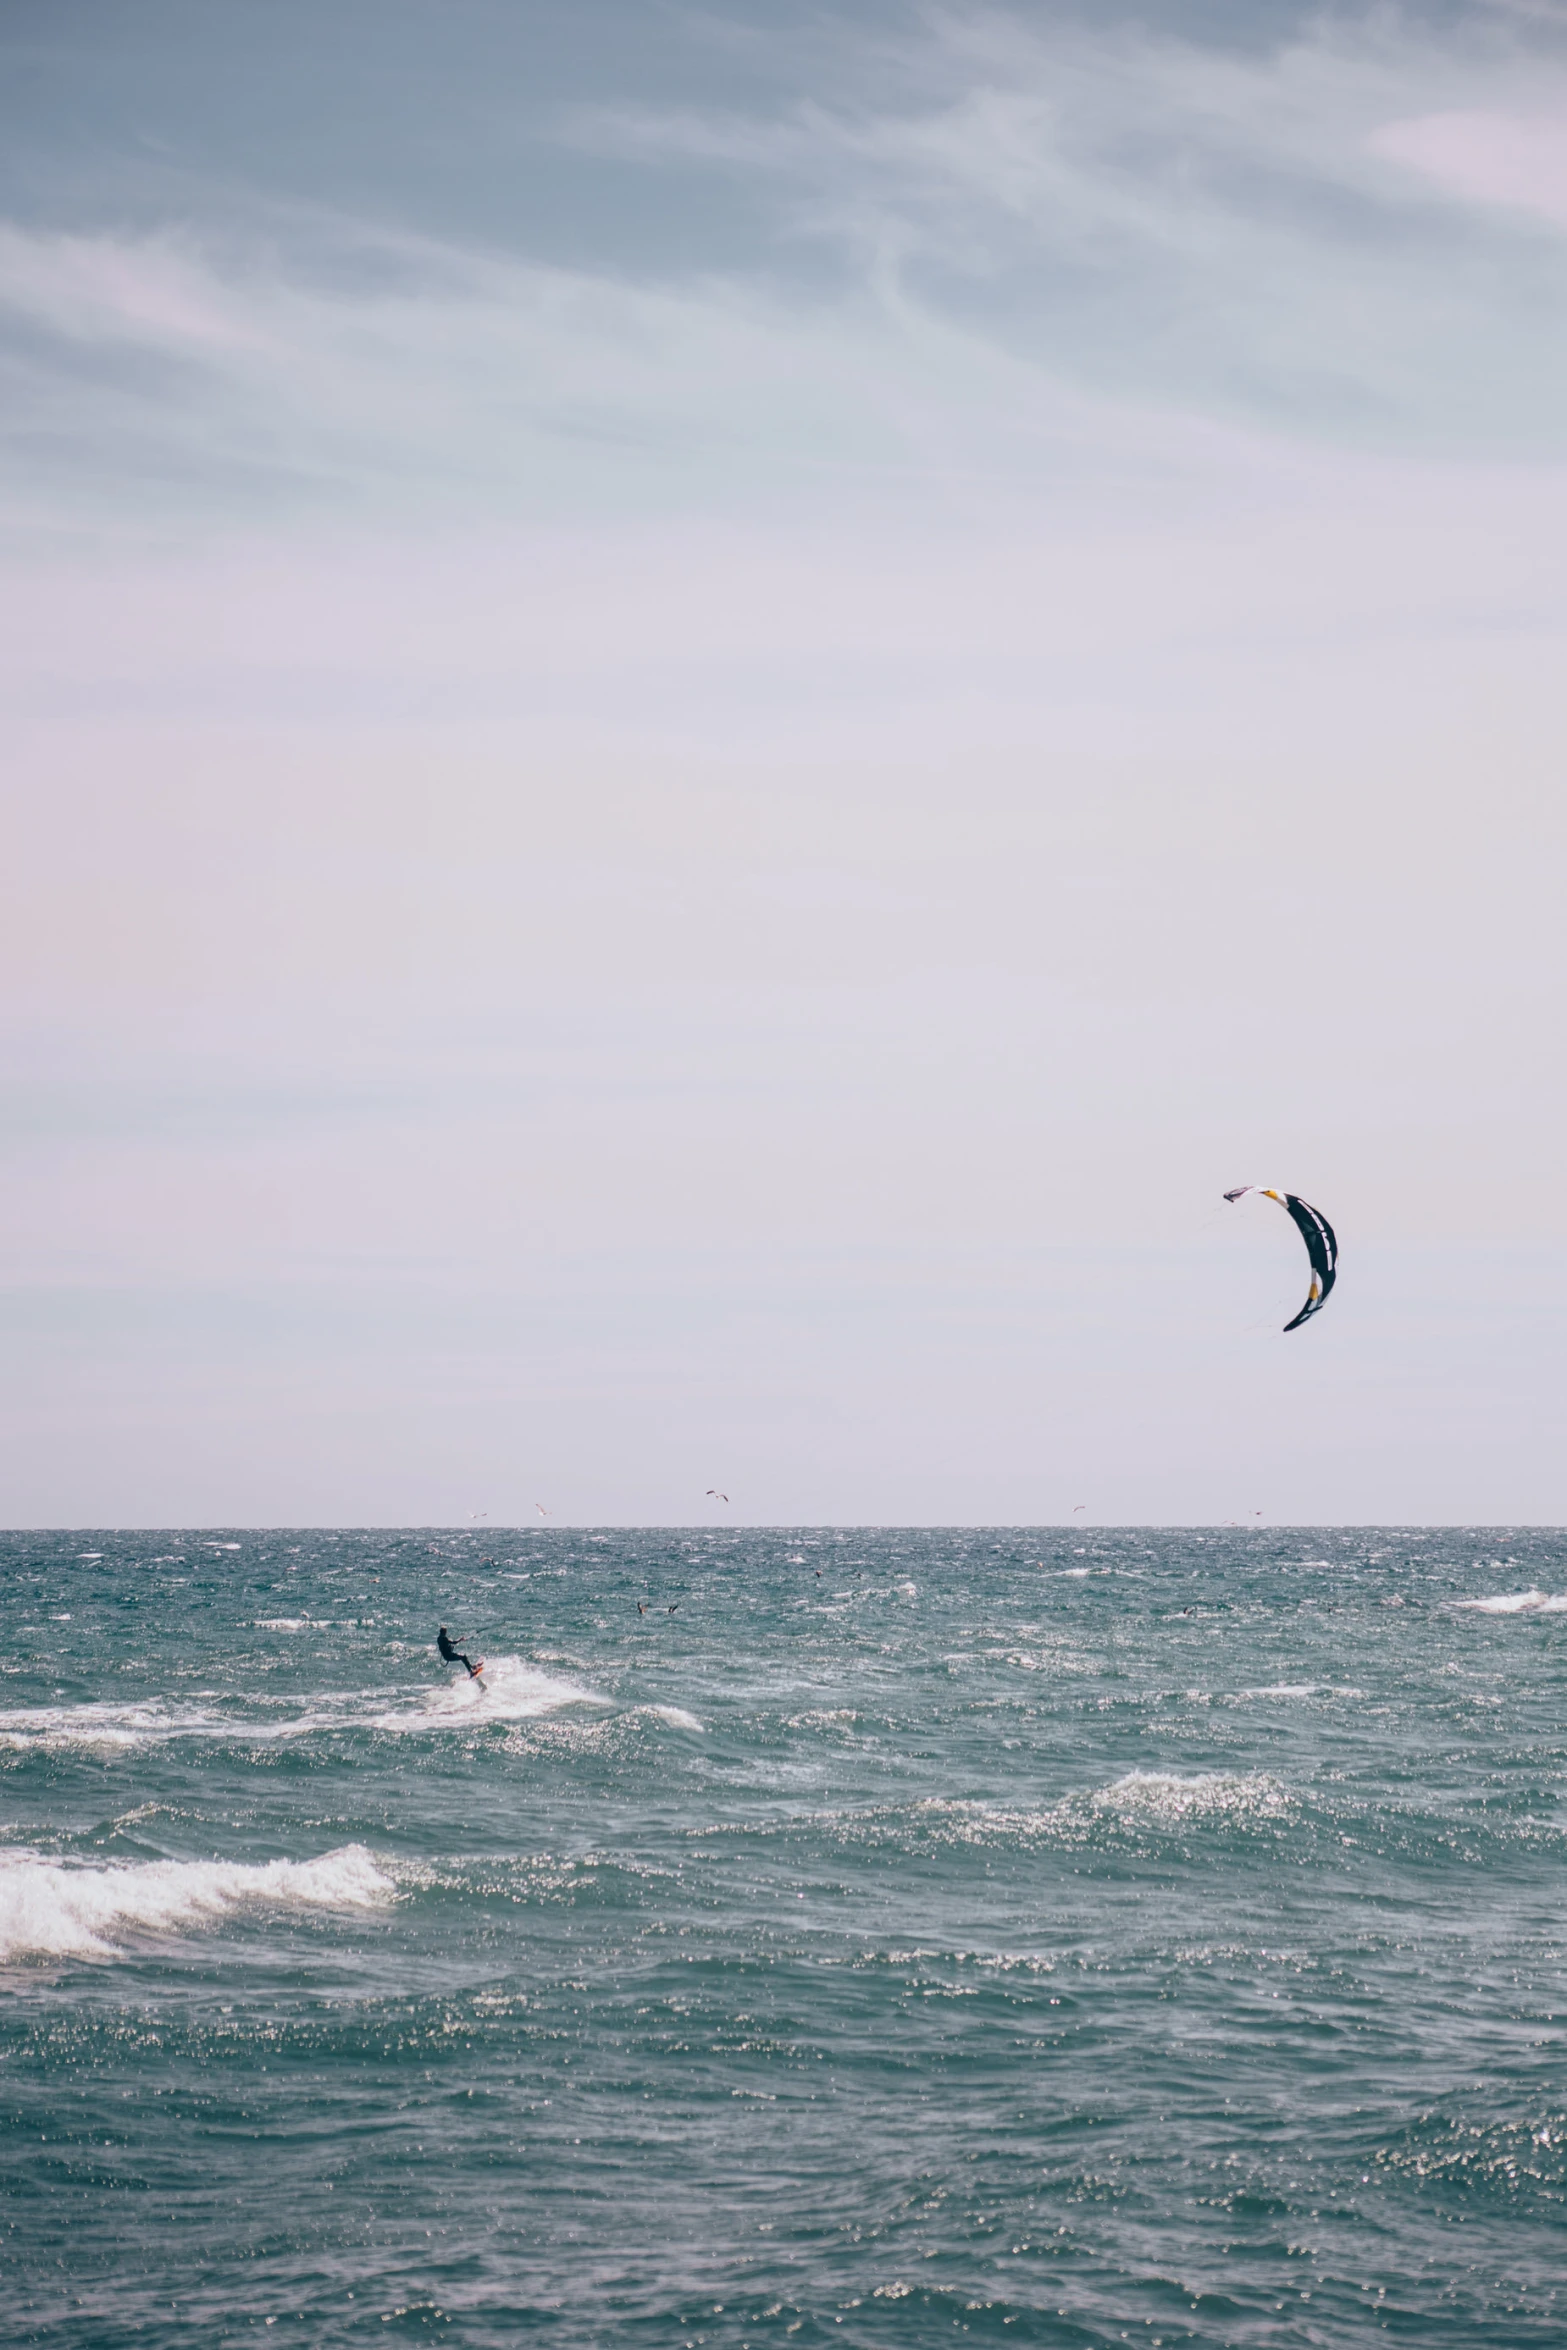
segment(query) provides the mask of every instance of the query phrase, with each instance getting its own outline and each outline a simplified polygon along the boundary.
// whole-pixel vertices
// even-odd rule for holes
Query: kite
[[[1242,1186],[1223,1194],[1226,1201],[1234,1203],[1253,1189],[1285,1208],[1304,1240],[1313,1273],[1306,1303],[1291,1321],[1284,1325],[1285,1332],[1296,1329],[1321,1309],[1336,1280],[1337,1244],[1333,1229],[1321,1212],[1294,1194],[1267,1187]]]

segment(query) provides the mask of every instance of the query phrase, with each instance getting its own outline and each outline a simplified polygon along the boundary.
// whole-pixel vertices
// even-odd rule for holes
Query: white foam
[[[394,1896],[397,1886],[363,1846],[354,1843],[305,1862],[276,1861],[257,1865],[226,1862],[158,1862],[88,1866],[57,1863],[26,1850],[0,1854],[0,1961],[26,1955],[111,1957],[126,1939],[137,1934],[166,1934],[188,1927],[218,1922],[242,1906],[258,1903],[302,1908],[364,1908],[382,1905]]]
[[[608,1708],[613,1701],[570,1680],[547,1673],[515,1656],[499,1655],[486,1659],[482,1684],[465,1675],[423,1694],[412,1706],[391,1708],[367,1717],[378,1728],[400,1731],[467,1726],[480,1719],[517,1720],[533,1718],[574,1704]]]
[[[895,1587],[898,1594],[903,1597],[912,1598],[917,1595],[917,1588],[913,1580],[905,1580],[898,1583]]]
[[[1525,1592],[1452,1602],[1458,1608],[1500,1615],[1522,1614],[1551,1614],[1567,1612],[1567,1594],[1549,1595],[1535,1588]]]
[[[697,1732],[703,1732],[704,1725],[689,1712],[679,1707],[662,1705],[653,1705],[642,1710],[672,1727]]]
[[[330,1692],[288,1711],[289,1701],[274,1701],[265,1716],[223,1709],[224,1699],[209,1691],[205,1701],[179,1707],[157,1700],[135,1704],[100,1703],[0,1711],[0,1746],[15,1749],[86,1747],[132,1749],[188,1738],[236,1744],[263,1743],[368,1727],[389,1733],[418,1733],[473,1726],[482,1720],[519,1721],[573,1705],[608,1706],[612,1700],[507,1655],[488,1660],[483,1685],[468,1679],[422,1686],[418,1691]]]
[[[22,1749],[76,1746],[139,1747],[182,1735],[232,1735],[238,1726],[201,1707],[171,1709],[154,1701],[137,1704],[98,1704],[18,1709],[0,1712],[0,1747]]]
[[[1091,1796],[1094,1809],[1169,1822],[1195,1817],[1275,1814],[1284,1808],[1285,1798],[1277,1782],[1265,1773],[1236,1774],[1216,1772],[1190,1775],[1134,1770]]]
[[[1267,1698],[1290,1699],[1302,1699],[1314,1696],[1361,1698],[1365,1693],[1356,1687],[1314,1683],[1296,1684],[1281,1683],[1243,1689],[1238,1693],[1241,1701]]]

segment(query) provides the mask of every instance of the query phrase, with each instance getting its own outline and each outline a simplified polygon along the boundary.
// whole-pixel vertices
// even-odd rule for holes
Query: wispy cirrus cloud
[[[1371,142],[1375,152],[1422,175],[1452,197],[1469,204],[1505,208],[1567,230],[1567,91],[1562,91],[1549,111],[1523,104],[1511,111],[1455,110],[1422,115],[1381,125]]]
[[[171,232],[133,237],[24,230],[11,223],[0,223],[0,303],[12,316],[79,346],[136,345],[211,366],[265,355],[269,343],[256,313],[238,300],[205,251],[189,236]]]
[[[1456,34],[1393,15],[1334,21],[1230,47],[1129,24],[960,11],[865,35],[840,27],[807,88],[783,73],[748,105],[570,106],[530,134],[535,162],[592,154],[634,172],[650,226],[634,267],[611,247],[568,265],[539,256],[515,220],[462,241],[339,207],[224,187],[221,207],[182,182],[179,212],[137,226],[0,226],[0,312],[16,513],[153,505],[160,514],[310,509],[551,515],[720,510],[895,496],[914,475],[939,499],[951,483],[1069,479],[1125,456],[1127,412],[1201,418],[1378,447],[1555,454],[1567,439],[1567,252],[1535,225],[1567,200],[1549,126],[1553,75],[1567,98],[1567,65],[1544,34],[1481,15]],[[756,229],[746,252],[691,228],[693,173],[716,220],[741,192]],[[686,193],[661,245],[658,208],[676,177]]]
[[[593,151],[771,179],[787,235],[838,253],[851,275],[896,301],[932,306],[1048,368],[1099,388],[1351,437],[1554,442],[1567,353],[1558,325],[1567,261],[1496,216],[1461,218],[1433,196],[1433,170],[1449,190],[1534,204],[1555,169],[1541,112],[1553,85],[1567,105],[1567,63],[1554,19],[1531,23],[1481,10],[1455,28],[1383,11],[1306,21],[1269,43],[1224,44],[1110,19],[1094,24],[1001,11],[936,11],[918,48],[901,50],[894,96],[866,62],[835,91],[751,111],[578,110],[570,133]],[[1480,91],[1492,102],[1485,116],[1441,113]],[[1437,147],[1452,160],[1461,134],[1470,161],[1435,170]]]
[[[864,321],[784,304],[743,284],[631,285],[338,220],[317,222],[316,252],[304,260],[271,241],[205,243],[188,231],[63,236],[11,227],[0,236],[0,316],[9,325],[10,439],[28,477],[25,511],[38,508],[40,452],[63,494],[134,498],[148,487],[224,513],[280,494],[289,502],[477,514],[665,510],[732,488],[742,474],[765,496],[768,473],[886,458],[871,380],[890,355],[871,346]]]

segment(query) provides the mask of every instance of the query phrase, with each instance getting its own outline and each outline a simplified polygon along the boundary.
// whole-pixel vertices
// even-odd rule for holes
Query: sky
[[[1522,1523],[1564,1520],[1563,623],[1567,616],[1567,9],[1547,4],[1303,9],[1289,0],[930,6],[884,0],[10,0],[0,19],[0,1198],[0,1520],[15,1526],[394,1524]],[[1286,1337],[1307,1271],[1285,1216],[1220,1194],[1241,1182],[1296,1189],[1338,1226],[1342,1273],[1326,1312]]]

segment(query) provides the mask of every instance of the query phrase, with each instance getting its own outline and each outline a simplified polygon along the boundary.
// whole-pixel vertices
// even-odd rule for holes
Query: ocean
[[[58,2350],[159,2350],[234,2342],[651,2345],[1034,2343],[1291,2349],[1382,2340],[1503,2350],[1567,2343],[1567,1536],[1535,1530],[504,1530],[0,1536],[8,1632],[0,1697],[0,2340]],[[489,1664],[482,1689],[436,1659],[439,1624]]]

